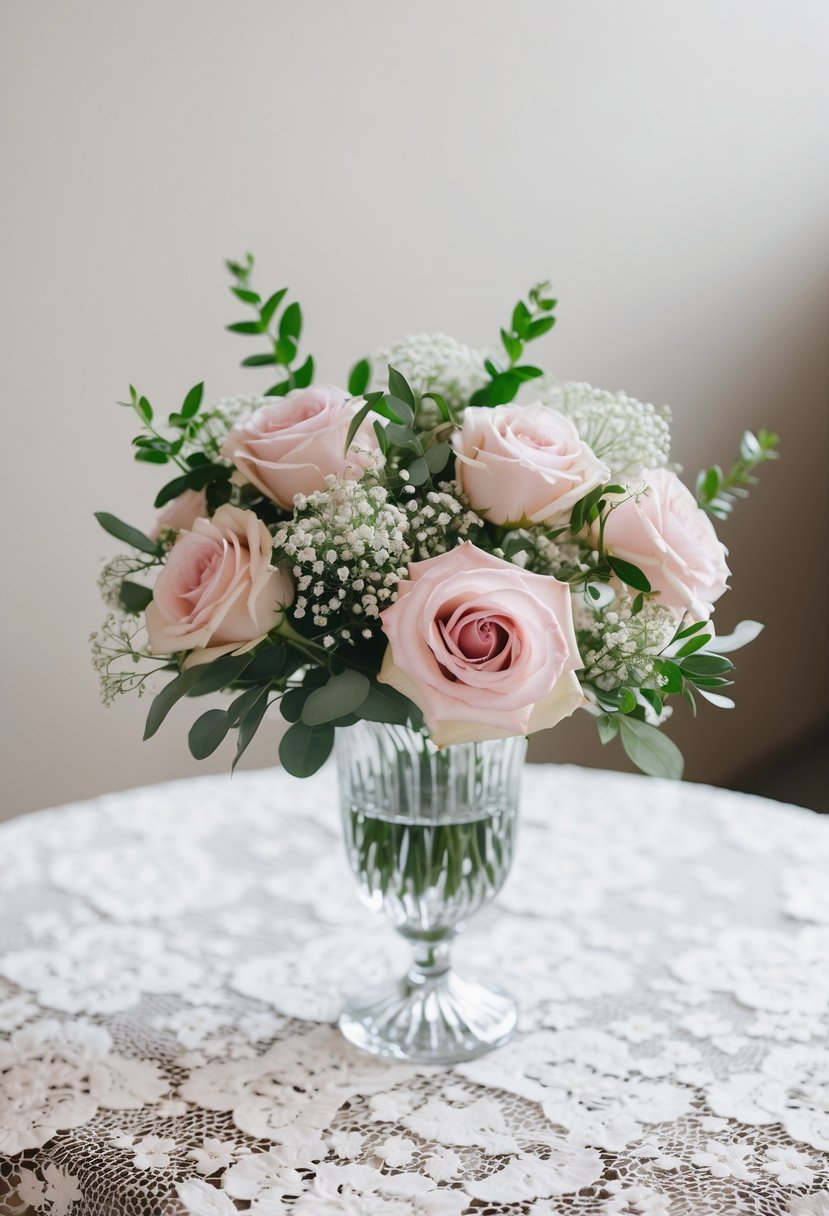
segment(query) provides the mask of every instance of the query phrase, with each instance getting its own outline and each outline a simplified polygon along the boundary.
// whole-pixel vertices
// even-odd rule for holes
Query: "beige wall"
[[[406,331],[441,328],[475,344],[490,340],[519,292],[549,273],[560,299],[560,324],[542,351],[553,370],[675,407],[676,456],[693,473],[701,462],[728,461],[743,426],[765,424],[782,431],[785,457],[722,535],[733,548],[734,592],[720,612],[723,625],[749,614],[768,621],[767,633],[740,661],[739,711],[676,724],[693,779],[722,780],[806,730],[825,711],[829,188],[829,8],[823,0],[626,0],[420,0],[408,4],[377,0],[174,0],[6,0],[0,5],[3,251],[0,322],[4,432],[3,757],[6,814],[197,770],[185,751],[186,709],[149,745],[139,741],[146,702],[100,708],[85,638],[101,616],[95,585],[98,559],[112,550],[90,515],[102,507],[146,526],[156,473],[130,463],[131,420],[113,404],[133,378],[158,402],[173,404],[201,376],[213,395],[265,387],[262,376],[235,368],[244,345],[221,329],[234,315],[220,259],[253,248],[267,287],[289,283],[305,305],[308,337],[324,376],[341,380],[352,359]],[[588,721],[563,726],[547,746],[556,757],[622,765],[620,755],[600,752]],[[273,761],[275,727],[264,728],[251,756],[256,765]]]

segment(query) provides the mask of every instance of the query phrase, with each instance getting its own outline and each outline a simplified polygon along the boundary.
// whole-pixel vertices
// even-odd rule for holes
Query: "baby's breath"
[[[542,401],[571,418],[583,440],[599,458],[609,466],[614,477],[625,479],[634,478],[644,470],[670,466],[670,412],[668,407],[658,408],[630,397],[622,392],[614,393],[583,383],[572,382],[558,385],[546,378],[533,384]]]
[[[107,614],[99,630],[90,635],[93,666],[99,677],[101,699],[105,705],[109,705],[122,693],[137,692],[139,696],[144,695],[146,679],[167,666],[167,660],[159,660],[150,654],[138,640],[145,638],[143,627],[117,613]]]
[[[484,353],[468,346],[443,333],[407,335],[385,348],[378,350],[373,357],[378,387],[385,387],[387,366],[391,365],[402,373],[417,394],[432,391],[439,393],[455,408],[463,407],[475,391],[489,382],[489,376],[484,365]]]
[[[437,489],[430,489],[421,497],[413,497],[405,504],[409,517],[410,540],[415,560],[422,560],[445,553],[463,541],[470,539],[474,541],[483,528],[483,520],[468,508],[456,482],[440,484]]]
[[[137,574],[141,575],[161,563],[160,558],[146,557],[134,552],[118,554],[103,565],[98,581],[98,586],[105,604],[112,609],[124,611],[124,606],[121,600],[121,589],[125,579]]]
[[[291,566],[297,593],[290,611],[295,620],[310,623],[321,633],[323,645],[329,650],[339,641],[353,645],[355,636],[372,637],[379,625],[379,613],[396,599],[398,579],[404,577],[411,550],[408,538],[409,522],[405,511],[390,501],[387,489],[370,481],[339,481],[329,476],[326,489],[307,496],[296,496],[294,518],[278,529],[273,540],[277,556]]]
[[[676,629],[676,615],[669,609],[652,600],[646,601],[638,613],[632,612],[633,602],[626,594],[618,595],[605,608],[595,609],[584,595],[578,594],[573,597],[574,618],[584,670],[580,678],[604,691],[626,686],[644,687],[658,690],[666,679],[654,669],[654,660],[670,641]]]

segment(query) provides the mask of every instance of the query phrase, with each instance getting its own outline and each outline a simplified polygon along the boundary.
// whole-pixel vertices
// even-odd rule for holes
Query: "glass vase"
[[[513,858],[520,787],[527,740],[520,737],[451,746],[439,751],[425,734],[400,726],[362,721],[337,733],[336,749],[341,807],[347,852],[365,904],[389,921],[412,946],[412,964],[403,978],[350,998],[338,1020],[346,1039],[371,1053],[424,1063],[447,1064],[470,1059],[509,1040],[518,1014],[513,999],[496,989],[458,976],[450,967],[450,944],[467,920],[496,896],[509,872]]]

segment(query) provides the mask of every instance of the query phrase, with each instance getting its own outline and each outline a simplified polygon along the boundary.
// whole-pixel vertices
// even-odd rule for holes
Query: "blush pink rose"
[[[465,409],[462,428],[452,436],[457,458],[457,478],[472,507],[493,523],[503,525],[550,524],[567,515],[578,500],[610,478],[610,471],[580,438],[572,421],[551,407],[538,403],[524,406],[472,407]]]
[[[265,524],[252,512],[223,504],[210,519],[198,519],[191,530],[180,533],[154,586],[153,599],[146,609],[146,625],[152,653],[162,656],[192,650],[184,666],[206,662],[228,653],[249,651],[282,621],[283,609],[293,601],[294,591],[291,579],[283,570],[271,566],[272,539]]]
[[[681,612],[688,612],[696,620],[706,620],[713,610],[714,603],[726,590],[730,572],[726,562],[726,549],[719,540],[709,517],[697,504],[693,495],[674,473],[665,469],[657,469],[641,474],[647,489],[636,498],[629,498],[610,511],[604,530],[604,542],[609,553],[639,567],[660,596],[659,602]]]
[[[191,529],[197,519],[208,516],[205,491],[188,489],[165,505],[157,516],[155,524],[150,534],[151,539],[157,540],[163,531],[169,529],[179,531]]]
[[[368,466],[377,447],[376,437],[370,424],[363,422],[346,455],[345,450],[349,426],[362,401],[331,385],[320,385],[290,392],[283,398],[267,399],[249,418],[234,424],[220,451],[232,461],[243,478],[254,485],[268,498],[285,509],[291,509],[296,494],[306,495],[325,488],[325,476],[333,475],[340,479],[358,479]]]
[[[574,672],[582,666],[575,637],[569,588],[555,578],[529,573],[466,542],[447,553],[409,565],[409,580],[399,583],[399,599],[381,613],[382,627],[389,641],[378,680],[392,686],[412,700],[422,711],[432,738],[438,746],[530,733],[552,726],[586,702]]]

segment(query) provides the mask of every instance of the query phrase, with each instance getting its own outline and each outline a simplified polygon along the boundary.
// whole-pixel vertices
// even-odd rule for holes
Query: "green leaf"
[[[414,419],[414,411],[407,401],[392,394],[384,394],[375,407],[379,412],[393,421],[407,425],[411,424]]]
[[[229,481],[232,471],[231,466],[203,463],[197,465],[188,472],[165,484],[154,499],[154,506],[158,509],[184,492],[189,489],[199,490],[204,488],[212,482],[223,481]]]
[[[414,411],[415,405],[415,396],[405,377],[396,369],[389,365],[388,370],[389,394],[402,400]]]
[[[283,671],[287,654],[286,647],[282,643],[278,642],[256,653],[245,673],[246,680],[257,682],[269,681],[278,677]]]
[[[119,593],[119,600],[125,611],[131,614],[137,614],[144,611],[153,598],[153,593],[151,589],[133,581],[125,579],[121,585]]]
[[[619,730],[619,722],[618,718],[612,715],[605,714],[596,719],[596,723],[600,741],[604,746],[613,739],[617,734]]]
[[[365,720],[406,726],[413,703],[406,697],[390,686],[372,683],[365,699],[356,712],[358,717]]]
[[[517,376],[523,382],[528,381],[543,376],[543,369],[529,365],[521,365],[510,369],[513,375]]]
[[[429,466],[423,456],[418,456],[408,464],[407,469],[410,483],[415,486],[419,486],[425,484],[430,478]]]
[[[367,400],[354,414],[348,428],[346,440],[344,447],[344,453],[348,453],[355,436],[361,425],[364,420],[373,407],[373,403]]]
[[[710,622],[703,620],[695,622],[679,631],[675,635],[673,640],[676,641],[692,635],[702,629],[706,627]]]
[[[229,332],[246,335],[253,335],[263,333],[264,327],[260,321],[250,321],[247,320],[230,324],[225,327]]]
[[[310,726],[302,721],[297,721],[287,731],[279,744],[279,755],[282,765],[289,774],[298,777],[310,776],[319,769],[328,757],[334,744],[334,728],[328,724]]]
[[[531,321],[531,313],[523,301],[519,301],[515,306],[512,314],[511,323],[513,332],[520,338],[524,337],[527,331],[527,328]]]
[[[263,395],[267,397],[277,397],[284,396],[292,389],[291,381],[287,379],[273,385],[267,389]]]
[[[258,699],[254,700],[241,720],[238,731],[236,752],[231,767],[231,772],[235,771],[236,766],[254,737],[268,708],[268,689],[262,689]]]
[[[644,604],[644,598],[643,593],[640,592],[634,597],[631,608],[631,614],[635,616],[641,612]]]
[[[277,360],[273,352],[258,354],[249,356],[241,361],[241,367],[258,367],[276,364]]]
[[[314,369],[314,359],[309,355],[301,366],[293,371],[293,377],[295,388],[309,387],[313,379]]]
[[[280,710],[283,717],[287,722],[292,723],[300,720],[304,704],[312,690],[302,687],[290,689],[283,694],[280,700]]]
[[[637,705],[636,696],[630,688],[624,687],[619,690],[619,709],[622,714],[629,714],[635,710]]]
[[[286,307],[280,319],[279,326],[279,335],[280,339],[290,338],[298,342],[302,331],[302,312],[299,302],[294,302]]]
[[[141,417],[147,422],[151,422],[153,417],[153,410],[147,398],[142,395],[136,401],[136,408]]]
[[[196,666],[193,670],[197,673],[196,681],[186,694],[191,697],[197,697],[223,690],[237,681],[253,662],[254,657],[250,652],[243,655],[224,655],[212,662]]]
[[[535,319],[526,327],[525,337],[527,341],[536,339],[547,333],[556,324],[556,318],[552,316],[548,316]]]
[[[143,737],[145,741],[151,738],[157,731],[176,702],[186,695],[198,679],[202,670],[199,666],[186,669],[167,684],[153,699],[146,721]]]
[[[268,694],[268,687],[259,686],[250,688],[238,696],[231,702],[226,711],[229,722],[232,727],[238,726],[251,707]]]
[[[194,758],[198,760],[205,759],[215,751],[224,739],[231,725],[229,717],[226,711],[221,709],[211,709],[199,717],[190,729],[188,736],[188,743],[189,749]]]
[[[733,669],[733,665],[729,659],[715,654],[694,654],[684,659],[680,665],[683,672],[688,676],[695,677],[718,676]]]
[[[286,294],[288,289],[284,288],[273,293],[260,310],[260,316],[263,329],[267,329],[279,305]]]
[[[348,669],[331,677],[326,684],[312,692],[302,708],[302,721],[308,726],[318,726],[330,722],[358,710],[367,697],[370,687],[370,682],[367,676],[352,669]]]
[[[443,470],[447,463],[452,452],[451,445],[446,441],[441,441],[428,449],[424,455],[425,462],[431,474],[435,476]]]
[[[513,401],[521,385],[521,379],[510,371],[506,371],[491,381],[490,385],[481,391],[486,392],[488,397],[486,404],[492,406],[509,403]]]
[[[617,557],[608,555],[607,560],[609,566],[621,581],[638,591],[648,594],[651,590],[651,585],[644,573],[636,566]]]
[[[661,714],[663,707],[663,702],[662,698],[658,692],[652,689],[646,688],[640,688],[639,691],[641,695],[651,706],[657,714]]]
[[[348,383],[348,392],[353,397],[361,396],[367,389],[371,380],[372,368],[370,361],[367,359],[362,359],[356,363],[349,374]]]
[[[422,394],[422,400],[430,399],[435,402],[442,417],[445,422],[450,423],[457,424],[458,420],[454,412],[448,403],[442,395],[438,393],[429,391]]]
[[[287,336],[279,338],[275,345],[274,352],[274,356],[277,363],[288,367],[293,361],[297,353],[297,343],[293,337]]]
[[[200,407],[203,397],[204,387],[204,383],[202,381],[189,390],[185,398],[180,411],[182,416],[188,419],[194,417]]]
[[[654,663],[656,669],[665,677],[667,682],[663,686],[663,692],[671,694],[681,692],[683,688],[683,678],[682,673],[678,665],[674,662],[670,660],[659,660]]]
[[[691,655],[696,651],[702,648],[711,641],[711,634],[700,634],[690,638],[677,650],[674,657],[678,659]]]
[[[232,293],[241,301],[255,306],[259,304],[261,298],[258,292],[239,287],[231,287]]]
[[[168,463],[169,457],[166,452],[157,449],[141,448],[135,454],[135,460],[143,462],[157,464]]]
[[[112,514],[105,512],[95,512],[95,518],[99,524],[108,534],[138,550],[156,556],[161,552],[159,545],[143,533],[120,520]]]
[[[415,433],[409,428],[397,423],[389,422],[385,428],[386,435],[392,445],[401,448],[409,448],[418,453],[422,452],[420,441]]]
[[[523,343],[521,339],[509,333],[502,327],[500,333],[503,346],[511,362],[516,362],[520,357],[523,351]]]
[[[683,776],[684,764],[682,755],[675,743],[656,728],[634,718],[624,717],[619,719],[622,743],[626,754],[640,770],[649,775],[679,780]]]

